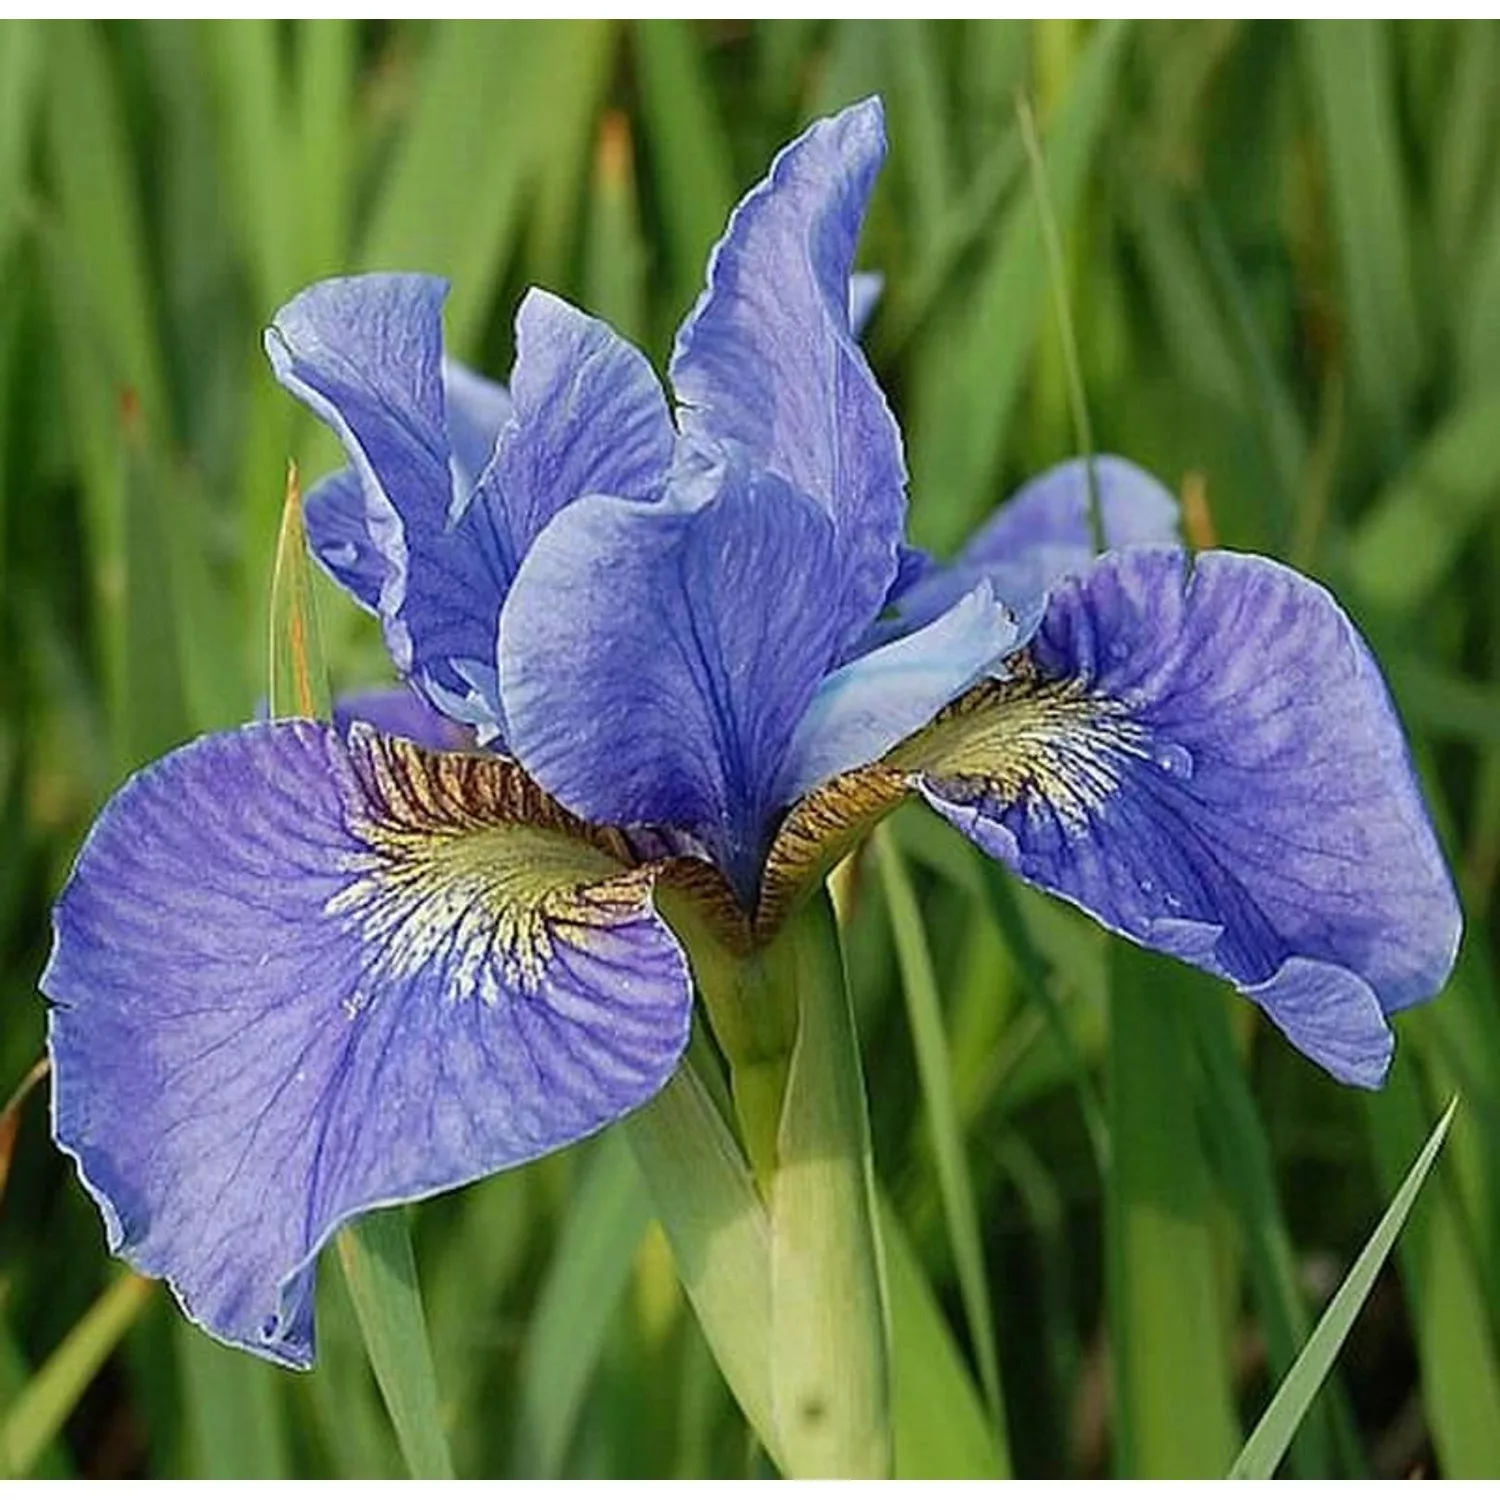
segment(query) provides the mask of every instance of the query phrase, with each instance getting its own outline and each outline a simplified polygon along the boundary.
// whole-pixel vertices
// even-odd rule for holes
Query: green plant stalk
[[[837,926],[830,898],[822,889],[791,916],[767,946],[745,955],[730,954],[683,911],[672,915],[692,954],[694,971],[716,1039],[729,1065],[731,1099],[726,1110],[712,1100],[708,1059],[689,1060],[663,1096],[631,1120],[631,1137],[690,1297],[735,1395],[785,1473],[793,1477],[887,1475],[892,1465],[888,1323],[873,1202],[873,1183],[864,1087]],[[699,1117],[699,1135],[692,1151],[665,1123],[686,1110]],[[724,1285],[722,1258],[729,1254],[750,1273],[731,1290]],[[745,1153],[741,1158],[728,1116],[731,1112]],[[764,1252],[769,1274],[753,1275]]]
[[[874,1210],[874,1188],[865,1091],[839,936],[830,897],[821,889],[790,921],[765,952],[763,973],[770,986],[796,1000],[797,1028],[780,1119],[771,1207],[771,1389],[774,1421],[789,1467],[795,1477],[884,1477],[892,1471],[888,1321]]]

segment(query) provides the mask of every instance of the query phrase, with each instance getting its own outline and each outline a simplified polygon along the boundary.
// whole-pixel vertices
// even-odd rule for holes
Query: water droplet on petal
[[[1154,759],[1159,768],[1171,775],[1180,779],[1189,779],[1194,773],[1194,762],[1191,753],[1186,747],[1173,743],[1157,744],[1154,753]]]

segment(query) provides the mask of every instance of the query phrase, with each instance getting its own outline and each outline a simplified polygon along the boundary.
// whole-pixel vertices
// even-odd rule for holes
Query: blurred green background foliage
[[[1333,587],[1381,655],[1466,901],[1468,936],[1457,976],[1437,1004],[1401,1019],[1398,1066],[1378,1097],[1339,1089],[1219,985],[1165,962],[1117,953],[1094,925],[1007,880],[934,819],[903,815],[840,881],[892,1270],[942,1311],[917,1339],[897,1330],[898,1467],[906,1474],[1222,1473],[1450,1094],[1465,1099],[1443,1162],[1287,1462],[1292,1474],[1500,1476],[1500,1042],[1490,929],[1500,838],[1500,27],[1489,23],[417,23],[47,24],[0,22],[0,1087],[20,1080],[42,1052],[49,907],[95,810],[127,771],[201,730],[247,720],[266,688],[266,597],[287,457],[312,478],[336,461],[332,444],[272,382],[258,340],[274,309],[312,278],[365,268],[450,274],[449,347],[496,376],[510,365],[512,307],[531,282],[563,292],[639,341],[661,365],[731,204],[807,119],[875,91],[887,100],[892,149],[861,252],[887,288],[866,342],[906,433],[916,540],[950,550],[1026,475],[1074,451],[1063,355],[1016,106],[1023,92],[1038,116],[1097,441],[1153,468],[1185,496],[1192,539],[1281,555]],[[421,1207],[412,1216],[447,1429],[463,1475],[727,1475],[766,1472],[685,1304],[629,1155],[613,1134]],[[47,1137],[43,1086],[22,1108],[0,1214],[0,1467],[49,1475],[395,1475],[401,1465],[337,1275],[322,1277],[320,1367],[298,1378],[217,1347],[106,1258],[100,1221]],[[337,685],[361,688],[389,677],[376,629],[329,588],[321,612]]]

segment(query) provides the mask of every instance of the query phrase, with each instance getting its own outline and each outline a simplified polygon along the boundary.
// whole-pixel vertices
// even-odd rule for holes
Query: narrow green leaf
[[[358,26],[352,19],[321,18],[297,21],[296,112],[301,198],[297,211],[299,238],[296,274],[298,281],[333,274],[343,269],[347,260],[356,180],[354,164],[355,87],[359,45]],[[279,216],[283,206],[279,202],[272,207]]]
[[[1442,583],[1474,529],[1491,513],[1500,493],[1500,391],[1488,388],[1454,409],[1427,439],[1362,520],[1351,541],[1349,561],[1356,584],[1370,603],[1395,613],[1413,611]]]
[[[12,1329],[0,1319],[0,1411],[10,1411],[30,1380],[32,1373],[25,1354],[16,1339]],[[60,1436],[39,1451],[30,1468],[30,1474],[36,1478],[75,1478],[67,1449]]]
[[[905,864],[889,830],[881,827],[873,836],[893,930],[927,1119],[934,1147],[939,1183],[965,1314],[990,1417],[998,1434],[1004,1434],[1004,1408],[994,1330],[995,1323],[985,1266],[978,1211],[953,1084],[952,1070],[937,981],[918,903]]]
[[[282,1479],[293,1474],[279,1383],[287,1378],[273,1366],[218,1344],[185,1320],[178,1319],[174,1330],[182,1372],[182,1403],[192,1458],[191,1477],[209,1480]]]
[[[1025,985],[1027,997],[1037,1008],[1073,1086],[1101,1177],[1107,1172],[1110,1153],[1109,1126],[1091,1073],[1074,1034],[1074,1029],[1053,992],[1053,981],[1048,960],[1037,946],[1023,916],[1008,872],[977,848],[971,852],[987,909],[997,925]]]
[[[1112,1159],[1106,1206],[1111,1353],[1115,1372],[1115,1454],[1118,1473],[1132,1478],[1207,1477],[1225,1472],[1239,1444],[1209,1215],[1213,1200],[1196,1128],[1182,1008],[1194,1002],[1195,977],[1169,960],[1119,940],[1112,945],[1109,1065]]]
[[[1459,1161],[1451,1146],[1446,1161],[1397,1248],[1403,1286],[1411,1309],[1421,1378],[1422,1402],[1441,1472],[1452,1478],[1476,1478],[1500,1472],[1500,1432],[1493,1415],[1500,1406],[1500,1362],[1496,1349],[1492,1278],[1476,1259],[1472,1227],[1467,1221],[1454,1169]],[[1428,1114],[1416,1059],[1403,1052],[1399,1053],[1384,1092],[1368,1101],[1367,1109],[1379,1178],[1386,1191],[1394,1193],[1403,1166],[1422,1136]]]
[[[1309,1405],[1327,1376],[1439,1153],[1459,1102],[1455,1097],[1439,1120],[1371,1236],[1324,1313],[1312,1335],[1229,1472],[1229,1478],[1271,1479]]]
[[[1226,1005],[1211,1003],[1206,996],[1187,1015],[1203,1074],[1197,1116],[1219,1182],[1238,1223],[1260,1325],[1266,1340],[1271,1369],[1278,1379],[1287,1377],[1313,1326],[1299,1287],[1294,1252],[1279,1199],[1270,1147],[1235,1046]],[[1335,1384],[1310,1408],[1299,1427],[1291,1452],[1292,1472],[1302,1478],[1347,1476],[1363,1468],[1352,1413],[1341,1389]]]
[[[981,1401],[905,1231],[888,1201],[880,1196],[879,1221],[891,1311],[894,1477],[898,1479],[996,1479],[1010,1477],[1009,1457],[1003,1445],[1003,1429],[995,1426]]]
[[[890,135],[903,145],[899,155],[906,196],[912,211],[912,232],[920,244],[927,239],[942,220],[955,193],[956,176],[940,51],[933,21],[909,18],[884,23],[878,30],[885,47],[892,84]]]
[[[224,143],[228,207],[236,217],[236,235],[248,255],[256,305],[265,317],[295,289],[301,195],[286,192],[292,133],[296,123],[288,110],[280,54],[279,22],[272,19],[218,19],[200,24],[206,54],[211,63]]]
[[[772,1415],[770,1376],[770,1224],[745,1158],[727,1123],[727,1100],[716,1101],[710,1080],[716,1068],[705,1039],[696,1033],[688,1057],[664,1090],[625,1121],[624,1128],[658,1216],[670,1242],[679,1275],[726,1382],[769,1454],[781,1461]]]
[[[1272,347],[1257,308],[1255,290],[1206,194],[1193,199],[1195,234],[1202,256],[1238,348],[1250,406],[1279,484],[1266,498],[1271,516],[1262,525],[1268,541],[1291,536],[1295,506],[1302,493],[1308,461],[1309,441],[1294,391]]]
[[[584,302],[592,313],[638,344],[646,340],[646,251],[641,231],[629,117],[620,112],[609,112],[601,123],[596,146],[589,216],[584,245]]]
[[[708,253],[719,236],[735,199],[735,180],[724,123],[719,114],[706,71],[704,53],[693,22],[672,18],[636,22],[633,33],[635,57],[640,74],[641,106],[646,131],[645,145],[659,196],[670,282],[667,304],[679,317],[698,293]]]
[[[914,490],[952,498],[942,520],[942,534],[930,538],[939,547],[955,544],[995,502],[1000,462],[1047,304],[1047,265],[1036,199],[1028,194],[1012,208],[977,290],[943,355],[952,376],[930,391],[916,417],[924,441],[913,453]],[[1045,139],[1050,181],[1059,229],[1066,235],[1075,217],[1103,135],[1116,73],[1128,33],[1126,24],[1110,20],[1099,25],[1075,68],[1066,95]]]
[[[156,435],[166,430],[166,379],[138,196],[130,161],[130,136],[102,31],[92,23],[69,21],[48,26],[47,136],[54,189],[76,295],[81,296],[92,331],[92,360],[103,366],[115,389],[133,389],[142,409],[146,431]]]
[[[436,1376],[426,1329],[405,1209],[397,1207],[367,1214],[339,1233],[335,1244],[369,1356],[409,1471],[415,1479],[443,1479],[454,1475],[442,1423]]]
[[[191,731],[178,615],[171,571],[170,499],[176,499],[160,465],[153,463],[137,404],[128,396],[120,409],[120,440],[123,475],[123,570],[120,613],[113,621],[117,650],[110,708],[119,769],[133,770],[180,744]]]
[[[10,1407],[0,1424],[0,1471],[16,1477],[28,1474],[44,1450],[59,1432],[97,1372],[134,1321],[155,1288],[153,1281],[129,1272],[112,1283],[45,1362]]]
[[[22,198],[27,182],[31,136],[43,75],[43,33],[39,21],[8,19],[0,27],[0,268],[5,266],[13,240],[21,230]]]
[[[639,1247],[651,1222],[649,1201],[623,1138],[611,1132],[598,1144],[572,1193],[535,1306],[519,1376],[514,1470],[524,1477],[553,1478],[561,1475],[587,1388],[604,1346],[605,1338],[629,1283]]]
[[[1153,321],[1176,369],[1205,393],[1232,407],[1246,398],[1235,344],[1183,209],[1159,180],[1143,174],[1127,183],[1126,220],[1139,255]]]
[[[1423,340],[1415,294],[1407,193],[1401,159],[1388,23],[1379,20],[1301,22],[1298,32],[1306,75],[1324,152],[1326,177],[1342,271],[1349,353],[1357,401],[1364,415],[1363,437],[1390,458],[1400,455],[1409,426],[1411,404],[1422,373]]]
[[[547,94],[535,102],[545,113],[547,128],[536,149],[536,178],[527,248],[536,276],[556,286],[573,260],[578,226],[578,210],[583,200],[599,116],[608,89],[619,36],[619,27],[609,18],[548,23],[544,33],[542,54],[535,65],[537,75],[546,80]]]
[[[525,191],[533,176],[537,148],[544,135],[536,123],[549,117],[552,100],[544,104],[541,91],[556,87],[545,69],[546,22],[477,23],[446,20],[432,23],[412,91],[416,107],[381,183],[359,259],[369,269],[416,268],[452,277],[453,287],[447,307],[448,346],[461,356],[473,346],[517,242]]]

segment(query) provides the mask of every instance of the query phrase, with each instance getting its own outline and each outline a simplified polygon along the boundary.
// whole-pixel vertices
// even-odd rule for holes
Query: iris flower
[[[281,309],[265,341],[278,380],[336,431],[350,464],[308,497],[308,533],[324,567],[378,618],[409,699],[365,701],[356,720],[262,722],[200,739],[139,772],[102,811],[60,899],[49,970],[56,1136],[103,1212],[112,1249],[170,1283],[188,1314],[220,1339],[296,1367],[312,1362],[314,1258],[338,1226],[370,1208],[416,1199],[559,1149],[642,1105],[668,1081],[687,1043],[695,991],[684,933],[709,928],[733,952],[761,946],[872,822],[915,796],[1024,879],[1081,907],[1111,930],[1227,979],[1308,1056],[1342,1081],[1378,1085],[1393,1053],[1389,1014],[1435,993],[1453,965],[1460,915],[1385,686],[1367,647],[1328,592],[1276,561],[1179,545],[1173,497],[1125,460],[1097,460],[1097,512],[1082,462],[1036,478],[946,567],[903,544],[907,479],[900,433],[856,337],[870,285],[852,276],[856,239],[886,146],[878,101],[813,124],[736,208],[670,358],[670,399],[645,357],[604,324],[540,290],[520,304],[509,387],[489,383],[444,357],[440,280],[392,273],[321,282]]]

